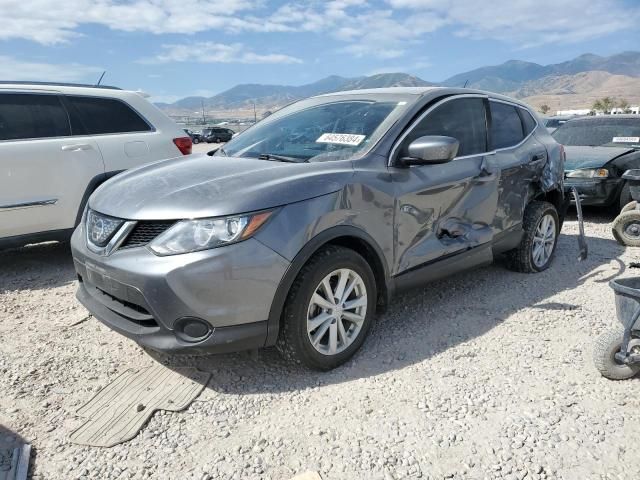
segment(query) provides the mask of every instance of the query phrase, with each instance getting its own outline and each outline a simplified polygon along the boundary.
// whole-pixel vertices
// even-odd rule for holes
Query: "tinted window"
[[[464,98],[448,101],[439,106],[418,123],[405,139],[401,152],[401,156],[408,156],[408,145],[414,140],[422,136],[435,135],[449,136],[458,140],[460,144],[457,156],[463,156],[486,152],[486,123],[484,101],[479,98]]]
[[[492,122],[491,130],[492,138],[492,148],[497,149],[504,148],[513,146],[521,142],[524,137],[522,122],[515,107],[510,105],[494,102],[490,102]]]
[[[520,108],[519,111],[525,131],[524,130],[525,136],[532,132],[536,127],[536,122],[532,116],[527,110]]]
[[[68,100],[75,108],[79,114],[88,134],[101,134],[135,132],[147,131],[151,130],[150,126],[130,107],[121,101],[113,99],[93,97],[77,97],[69,96]]]
[[[605,116],[595,118],[571,120],[564,124],[551,135],[560,143],[569,146],[624,146],[629,147],[640,144],[640,118],[630,118]]]
[[[61,104],[57,96],[53,95],[19,94],[0,94],[0,140],[7,140],[58,137],[70,135],[69,120],[66,111]]]

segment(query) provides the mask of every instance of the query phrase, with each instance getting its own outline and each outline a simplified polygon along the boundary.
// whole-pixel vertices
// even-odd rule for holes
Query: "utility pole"
[[[253,102],[254,118],[254,123],[258,122],[257,121],[256,107],[255,100]]]
[[[204,105],[204,101],[202,100],[201,99],[202,115],[203,121],[203,125],[206,125],[206,121]]]

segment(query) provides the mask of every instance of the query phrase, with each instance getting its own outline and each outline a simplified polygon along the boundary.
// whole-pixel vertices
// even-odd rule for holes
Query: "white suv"
[[[105,180],[122,171],[149,162],[191,154],[191,139],[170,119],[138,93],[110,87],[36,83],[0,82],[0,247],[15,246],[33,242],[68,238],[81,217],[84,206],[91,193]]]

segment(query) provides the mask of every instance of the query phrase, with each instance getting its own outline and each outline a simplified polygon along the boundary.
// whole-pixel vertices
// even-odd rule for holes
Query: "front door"
[[[98,147],[91,139],[71,136],[68,114],[56,94],[0,93],[0,238],[64,229],[73,229],[83,195],[92,178],[104,172],[104,168]]]
[[[390,167],[396,193],[394,274],[398,274],[446,256],[453,255],[491,242],[493,235],[492,225],[497,210],[499,173],[493,155],[487,155],[486,98],[475,95],[466,95],[458,97],[448,98],[429,108],[405,135],[397,149],[395,155],[406,156],[408,145],[417,138],[427,135],[442,135],[456,138],[460,144],[458,155],[453,161],[444,164],[403,167]]]

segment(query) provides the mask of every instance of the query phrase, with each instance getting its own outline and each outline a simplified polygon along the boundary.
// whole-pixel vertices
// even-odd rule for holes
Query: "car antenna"
[[[103,78],[106,73],[106,71],[103,71],[99,79],[95,85],[95,86],[99,86],[100,85]]]

